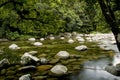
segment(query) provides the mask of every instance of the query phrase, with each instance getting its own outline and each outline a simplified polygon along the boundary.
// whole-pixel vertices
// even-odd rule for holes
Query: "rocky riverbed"
[[[105,57],[113,57],[114,53],[112,50],[110,50],[104,46],[105,47],[104,49],[98,46],[97,38],[95,41],[95,36],[86,35],[86,39],[81,35],[77,35],[77,34],[73,36],[68,36],[63,38],[63,36],[59,38],[53,37],[39,39],[31,38],[27,40],[23,41],[2,41],[0,45],[0,80],[43,80],[67,80],[68,75],[79,71],[83,68],[82,64],[87,61],[94,60]]]

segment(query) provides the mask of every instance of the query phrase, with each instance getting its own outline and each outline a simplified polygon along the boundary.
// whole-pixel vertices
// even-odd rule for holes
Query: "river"
[[[114,45],[108,44],[107,46],[115,52],[115,57],[114,55],[113,59],[106,58],[97,60],[89,61],[85,62],[83,65],[84,69],[83,67],[83,70],[78,73],[74,74],[71,76],[70,75],[70,80],[120,80],[120,77],[116,76],[113,75],[104,70],[105,66],[106,66],[110,63],[112,62],[112,64],[120,63],[120,58],[118,59],[117,60],[116,55],[118,55],[118,53],[119,53],[116,45]]]

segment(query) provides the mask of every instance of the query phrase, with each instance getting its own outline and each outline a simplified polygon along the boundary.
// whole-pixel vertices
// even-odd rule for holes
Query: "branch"
[[[21,2],[13,1],[15,0],[10,0],[8,1],[1,4],[0,3],[0,7],[1,7],[7,4],[11,3],[18,4],[22,6],[23,4]]]

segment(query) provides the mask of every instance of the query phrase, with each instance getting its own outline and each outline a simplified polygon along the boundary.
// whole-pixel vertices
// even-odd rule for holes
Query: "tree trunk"
[[[117,24],[114,13],[111,9],[111,7],[109,5],[105,4],[105,0],[98,0],[98,2],[101,8],[103,14],[105,18],[107,23],[111,29],[112,33],[113,32],[116,42],[119,52],[120,50],[120,35],[119,26]]]

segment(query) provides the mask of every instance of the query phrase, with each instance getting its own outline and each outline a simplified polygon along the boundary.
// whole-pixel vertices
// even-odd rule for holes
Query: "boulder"
[[[40,41],[44,41],[45,39],[44,38],[40,38]]]
[[[37,62],[39,62],[39,58],[36,57],[29,54],[30,53],[25,53],[21,58],[21,62],[22,64],[26,64],[30,63],[31,60]]]
[[[21,80],[31,80],[30,76],[31,78],[31,75],[29,74],[27,74],[22,76],[18,79]]]
[[[60,76],[66,74],[68,69],[67,68],[66,66],[62,65],[55,65],[50,71],[55,75],[59,75]]]
[[[56,56],[58,56],[60,58],[65,59],[69,57],[71,55],[66,51],[61,51],[57,53]]]
[[[50,65],[41,65],[37,67],[37,71],[42,72],[46,71],[52,68],[54,66]]]
[[[35,41],[37,39],[33,38],[29,38],[28,40],[31,41]]]
[[[116,66],[112,65],[109,65],[105,67],[105,70],[113,75],[118,76],[120,76],[120,63],[118,64],[114,65]]]
[[[62,40],[66,39],[64,37],[60,37],[61,41]]]
[[[40,59],[41,64],[47,64],[48,63],[48,59],[47,59],[43,57],[41,58]]]
[[[36,42],[32,45],[37,46],[39,46],[44,45],[40,42]]]
[[[36,66],[31,65],[29,66],[25,66],[18,69],[20,71],[33,70],[37,69],[36,68]]]
[[[71,44],[75,42],[74,41],[73,39],[69,39],[68,42],[69,43]]]
[[[34,55],[38,53],[38,51],[29,51],[28,53],[32,55]]]
[[[76,50],[80,51],[87,50],[87,46],[83,45],[75,47]]]
[[[7,60],[9,59],[4,58],[4,59],[0,61],[0,68],[4,67],[5,65],[9,65],[11,63]]]
[[[48,38],[51,40],[54,40],[56,38],[52,36],[53,37]]]
[[[19,45],[13,44],[12,43],[9,47],[9,49],[14,50],[19,49],[21,48],[17,46]]]

